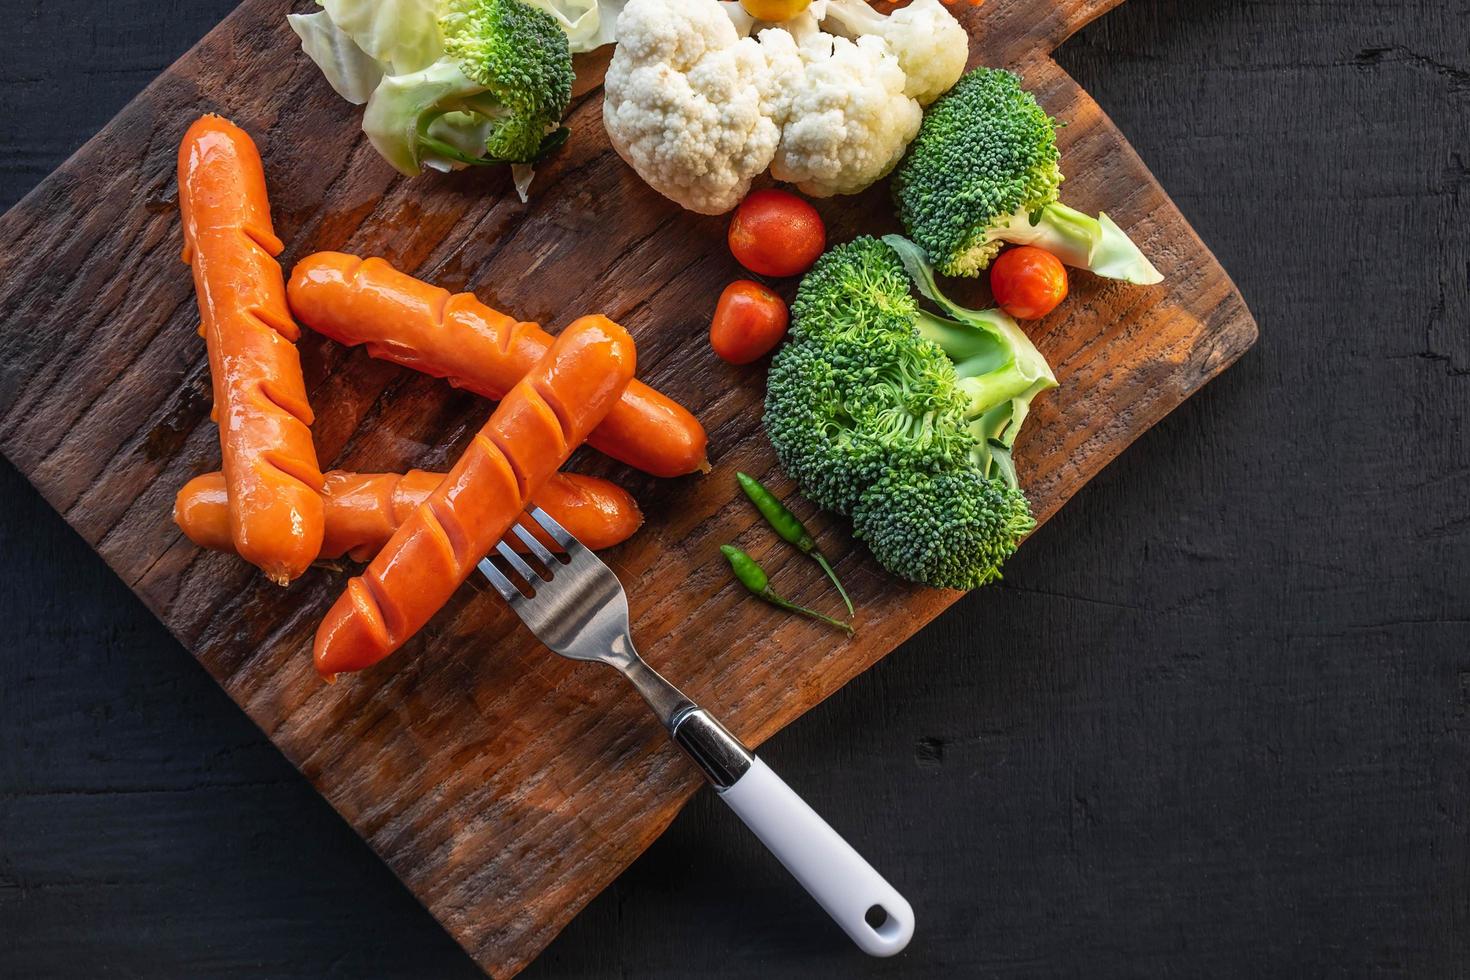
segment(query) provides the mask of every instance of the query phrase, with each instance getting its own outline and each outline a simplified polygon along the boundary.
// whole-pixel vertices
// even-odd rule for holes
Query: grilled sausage
[[[196,121],[183,140],[178,159],[179,197],[184,229],[184,261],[191,264],[213,381],[214,416],[219,426],[232,541],[237,552],[282,586],[302,574],[321,550],[325,518],[320,493],[323,481],[309,429],[313,420],[295,344],[300,332],[288,311],[283,274],[275,258],[284,248],[272,229],[264,173],[259,153],[246,132],[212,114]]]
[[[386,260],[326,252],[307,257],[296,266],[288,287],[293,311],[307,326],[346,346],[366,345],[369,354],[447,380],[452,384],[491,399],[501,399],[546,351],[553,339],[536,324],[520,322],[487,306],[469,293],[454,295],[394,269]],[[686,409],[636,380],[588,441],[603,453],[655,476],[672,477],[707,470],[705,429]]]
[[[508,530],[527,505],[619,399],[635,371],[636,349],[626,330],[604,317],[592,316],[574,322],[507,395],[443,481],[407,519],[360,577],[353,579],[317,631],[314,652],[316,668],[323,677],[364,669],[386,658],[426,624]]]
[[[320,559],[350,558],[355,561],[368,562],[378,553],[402,523],[442,481],[445,474],[414,471],[403,474],[365,474],[335,471],[326,474],[322,497],[325,505],[325,529]],[[632,496],[611,481],[578,474],[557,473],[535,496],[534,502],[589,548],[600,550],[616,546],[631,537],[642,524],[642,514]],[[226,484],[222,473],[214,472],[193,479],[177,494],[174,519],[185,535],[202,548],[231,553],[234,549],[228,514]],[[519,523],[553,550],[559,550],[531,519],[523,516]]]

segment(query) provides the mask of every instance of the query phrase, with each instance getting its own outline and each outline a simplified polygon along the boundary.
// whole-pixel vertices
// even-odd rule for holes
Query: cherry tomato
[[[711,326],[710,341],[716,354],[730,364],[743,365],[758,360],[777,346],[786,334],[789,324],[789,311],[784,301],[767,287],[749,280],[737,280],[729,285],[720,297]]]
[[[780,22],[793,18],[805,11],[812,0],[741,0],[741,4],[749,15],[759,21]]]
[[[810,268],[826,248],[826,232],[822,219],[813,206],[796,195],[776,189],[763,189],[750,194],[736,209],[729,231],[729,244],[734,257],[745,267],[758,275],[784,277],[799,275]]]
[[[990,279],[993,294],[998,305],[1014,318],[1021,320],[1041,319],[1049,314],[1066,298],[1069,288],[1065,267],[1053,254],[1033,246],[1021,246],[1004,251],[991,267]]]

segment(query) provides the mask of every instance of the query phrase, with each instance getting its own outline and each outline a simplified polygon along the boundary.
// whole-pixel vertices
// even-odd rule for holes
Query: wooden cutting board
[[[586,64],[569,147],[541,170],[529,207],[516,200],[503,171],[399,179],[360,138],[357,112],[337,98],[301,54],[283,16],[306,1],[248,0],[0,222],[0,448],[134,590],[491,975],[512,976],[662,831],[701,783],[614,674],[546,655],[495,598],[469,585],[413,646],[369,673],[327,688],[313,674],[309,650],[313,629],[346,580],[343,568],[319,568],[283,591],[232,558],[198,552],[170,522],[173,493],[190,477],[220,465],[190,276],[181,261],[173,162],[178,138],[199,113],[219,110],[252,131],[263,148],[286,263],[322,248],[376,254],[453,290],[470,289],[494,305],[557,328],[584,312],[603,312],[628,325],[640,343],[641,377],[687,403],[710,429],[713,475],[659,482],[585,452],[572,468],[616,477],[634,492],[651,518],[644,532],[608,557],[629,587],[637,640],[650,661],[757,745],[866,669],[952,603],[957,595],[898,586],[850,543],[845,526],[796,503],[834,555],[862,613],[858,638],[850,642],[752,601],[732,584],[717,547],[735,540],[766,562],[781,590],[830,605],[821,575],[775,540],[736,493],[732,474],[742,468],[790,493],[759,427],[764,366],[736,369],[714,359],[703,336],[718,291],[739,273],[724,244],[725,220],[685,214],[644,186],[607,146],[595,64]],[[1255,341],[1256,327],[1234,286],[1109,120],[1047,55],[1067,36],[1120,0],[992,0],[964,13],[977,62],[1019,68],[1049,112],[1061,118],[1067,200],[1078,208],[1108,210],[1167,274],[1163,286],[1139,289],[1074,275],[1072,300],[1034,332],[1064,384],[1039,402],[1017,456],[1024,482],[1044,520],[1144,431],[1234,361]],[[322,463],[362,470],[446,467],[490,411],[482,400],[307,334],[302,347]],[[819,203],[834,241],[893,228],[882,187],[858,197]],[[957,297],[985,302],[981,287]]]

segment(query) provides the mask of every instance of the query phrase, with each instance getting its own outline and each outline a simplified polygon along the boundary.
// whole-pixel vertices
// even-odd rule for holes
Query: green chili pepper
[[[731,566],[736,578],[748,591],[774,606],[817,620],[852,635],[853,630],[851,625],[829,617],[810,609],[795,604],[783,598],[770,589],[768,576],[758,563],[742,550],[730,545],[724,545],[721,549]]]
[[[854,614],[853,604],[834,571],[822,554],[818,551],[816,541],[796,515],[786,507],[765,486],[741,471],[736,477],[741,488],[780,537],[816,561],[836,587],[850,615]]]

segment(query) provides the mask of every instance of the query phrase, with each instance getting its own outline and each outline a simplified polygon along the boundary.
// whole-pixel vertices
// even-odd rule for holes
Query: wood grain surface
[[[199,111],[224,111],[261,140],[287,260],[327,247],[374,254],[554,328],[594,308],[625,322],[639,339],[643,378],[683,399],[710,428],[716,472],[709,478],[654,482],[586,454],[573,467],[621,479],[655,518],[638,538],[609,557],[630,588],[636,635],[650,660],[757,744],[876,661],[953,601],[954,595],[896,587],[809,507],[864,612],[858,640],[846,644],[743,599],[716,560],[718,545],[734,539],[767,562],[784,591],[817,600],[822,584],[778,547],[732,494],[735,468],[763,474],[785,492],[757,423],[761,370],[720,366],[699,339],[718,287],[736,273],[723,245],[723,221],[684,214],[643,186],[606,145],[595,89],[573,107],[573,143],[541,172],[531,206],[520,205],[498,172],[399,180],[360,139],[353,111],[335,98],[295,50],[279,2],[256,0],[243,6],[1,222],[0,448],[154,611],[489,973],[510,976],[661,832],[697,785],[697,777],[613,677],[547,657],[497,604],[469,586],[413,647],[372,673],[330,689],[315,682],[306,651],[316,622],[344,582],[341,570],[320,568],[284,594],[227,557],[198,554],[168,520],[172,494],[188,477],[219,465],[205,363],[179,246],[172,159],[178,136]],[[1017,65],[1051,113],[1069,121],[1062,135],[1068,200],[1091,211],[1104,206],[1139,240],[1169,279],[1153,290],[1102,284],[1078,275],[1073,300],[1036,335],[1065,385],[1039,406],[1019,452],[1024,481],[1044,519],[1140,434],[1240,355],[1255,338],[1255,327],[1229,280],[1100,110],[1046,57],[1052,46],[1111,4],[990,2],[972,24],[977,60]],[[322,461],[359,469],[445,466],[486,415],[479,400],[310,336],[302,344]],[[883,189],[822,205],[834,239],[889,227]]]

